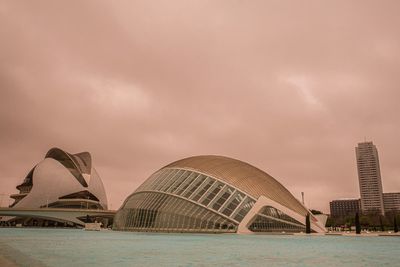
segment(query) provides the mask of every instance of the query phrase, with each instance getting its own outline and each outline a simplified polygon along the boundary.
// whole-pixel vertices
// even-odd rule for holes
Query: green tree
[[[354,215],[352,216],[347,216],[346,219],[346,223],[351,224],[349,225],[354,225],[355,224],[355,220]]]
[[[358,211],[355,216],[355,222],[356,230],[356,234],[360,234],[361,232],[361,228],[359,216]]]
[[[351,231],[351,226],[355,224],[354,217],[355,216],[347,216],[345,219],[345,224],[348,228],[349,231]]]
[[[384,227],[382,216],[379,216],[379,220],[380,226],[381,231],[384,232],[385,228]]]
[[[365,227],[370,227],[368,226],[372,225],[372,221],[370,217],[365,215],[361,215],[363,216],[360,216],[360,224]]]

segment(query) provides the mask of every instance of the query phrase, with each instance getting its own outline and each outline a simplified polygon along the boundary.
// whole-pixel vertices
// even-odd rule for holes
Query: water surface
[[[325,236],[262,235],[210,234],[156,234],[109,231],[93,232],[74,229],[32,229],[0,228],[0,256],[10,259],[22,266],[400,266],[400,237],[359,237]]]

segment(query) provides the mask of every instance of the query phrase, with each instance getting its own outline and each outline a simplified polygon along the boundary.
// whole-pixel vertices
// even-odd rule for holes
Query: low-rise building
[[[387,212],[400,211],[400,192],[395,192],[397,193],[383,193],[384,204],[385,212]]]
[[[330,213],[332,217],[340,217],[354,215],[361,210],[361,203],[360,199],[340,199],[336,200],[332,200],[330,203]]]

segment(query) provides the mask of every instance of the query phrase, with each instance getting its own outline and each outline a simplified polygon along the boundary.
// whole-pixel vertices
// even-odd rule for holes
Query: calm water
[[[91,232],[73,229],[0,229],[0,256],[11,258],[22,266],[156,266],[400,266],[400,237],[351,237],[329,236],[285,236],[263,235],[244,235],[222,234],[217,235],[183,234],[143,234],[127,232],[104,231],[100,232]]]

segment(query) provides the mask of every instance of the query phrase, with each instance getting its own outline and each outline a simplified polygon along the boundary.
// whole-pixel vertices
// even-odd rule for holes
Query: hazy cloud
[[[400,191],[399,137],[400,32],[399,1],[393,1],[160,1],[121,1],[111,3],[107,1],[0,1],[0,144],[0,194],[11,194],[32,166],[42,159],[49,148],[56,146],[71,152],[91,151],[94,163],[106,186],[112,208],[118,208],[124,198],[153,172],[164,165],[183,157],[201,154],[221,154],[246,161],[273,175],[298,197],[303,190],[310,207],[328,211],[328,201],[340,197],[355,197],[359,195],[354,152],[354,146],[366,137],[379,147],[384,191]]]

